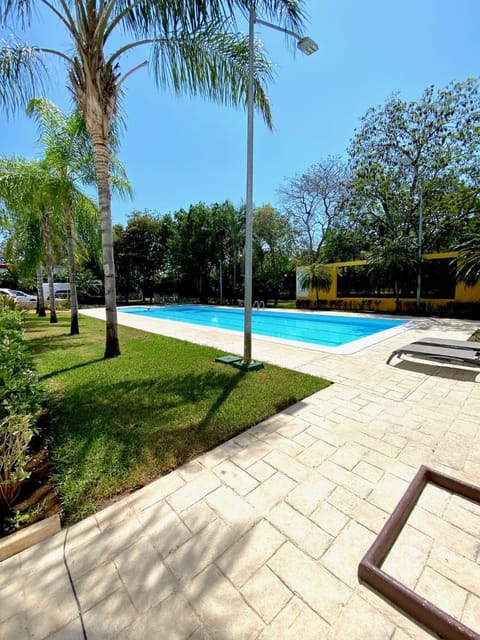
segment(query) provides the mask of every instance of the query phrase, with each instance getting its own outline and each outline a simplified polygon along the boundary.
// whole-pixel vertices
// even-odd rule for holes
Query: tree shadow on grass
[[[38,378],[42,381],[52,378],[57,375],[90,366],[97,363],[104,361],[104,357],[100,357],[89,361],[84,362],[61,369],[58,369],[51,372],[43,375]]]
[[[116,493],[137,488],[197,455],[223,442],[253,423],[254,419],[241,421],[242,401],[237,398],[232,403],[232,395],[245,376],[245,372],[206,371],[199,373],[188,373],[164,379],[124,380],[113,383],[96,379],[76,388],[74,393],[66,390],[61,402],[60,410],[63,415],[54,438],[53,459],[56,470],[55,477],[61,493],[65,495],[63,485],[67,483],[69,496],[66,506],[67,517],[80,509],[82,503],[90,504],[84,508],[89,512],[98,503]]]

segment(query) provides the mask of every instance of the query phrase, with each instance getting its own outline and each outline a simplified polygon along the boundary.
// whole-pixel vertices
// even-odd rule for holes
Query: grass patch
[[[49,439],[56,484],[62,498],[65,520],[71,523],[98,509],[114,496],[133,490],[297,401],[327,386],[328,382],[319,378],[269,365],[261,371],[248,373],[214,362],[215,357],[223,354],[218,350],[120,326],[121,358],[103,360],[105,324],[92,318],[81,318],[81,335],[69,336],[69,320],[67,314],[59,314],[59,323],[55,326],[30,314],[26,321],[26,337],[42,381],[54,399],[59,418]]]

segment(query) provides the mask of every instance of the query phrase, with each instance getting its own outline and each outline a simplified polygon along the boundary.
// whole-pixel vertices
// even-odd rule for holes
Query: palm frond
[[[0,3],[0,26],[4,26],[9,18],[13,21],[19,24],[24,28],[30,24],[33,13],[34,5],[36,4],[35,0],[2,0]]]
[[[7,115],[11,115],[24,106],[37,94],[43,92],[43,79],[46,75],[46,69],[41,50],[18,42],[9,42],[2,40],[0,44],[0,108],[4,109]]]
[[[248,40],[243,34],[233,33],[219,29],[218,25],[213,25],[191,36],[159,41],[153,45],[152,66],[155,78],[160,87],[173,89],[176,94],[184,93],[203,96],[220,103],[237,107],[246,104],[248,89]],[[254,102],[268,126],[272,127],[271,111],[265,89],[266,82],[272,78],[272,66],[263,54],[261,45],[258,41],[255,45],[254,60]]]

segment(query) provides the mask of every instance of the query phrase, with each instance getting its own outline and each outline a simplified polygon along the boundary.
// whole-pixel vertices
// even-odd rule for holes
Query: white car
[[[11,290],[7,288],[0,288],[0,295],[3,295],[8,297],[15,298],[15,295],[12,290]]]
[[[11,290],[18,302],[36,302],[38,298],[34,295],[28,294],[22,291],[18,290]]]

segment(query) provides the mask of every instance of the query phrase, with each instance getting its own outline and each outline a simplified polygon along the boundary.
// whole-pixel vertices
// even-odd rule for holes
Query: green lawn
[[[69,336],[69,314],[59,313],[59,325],[50,325],[47,319],[29,315],[26,321],[27,340],[42,380],[52,399],[52,406],[58,418],[50,436],[52,457],[57,485],[63,501],[65,520],[71,523],[98,509],[114,496],[138,487],[280,410],[328,385],[325,380],[269,365],[264,370],[248,373],[213,362],[218,350],[127,328],[120,326],[121,357],[111,360],[103,360],[105,326],[103,322],[82,316],[80,336]]]

